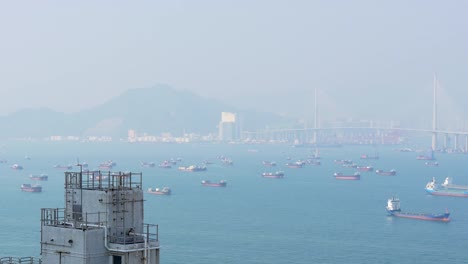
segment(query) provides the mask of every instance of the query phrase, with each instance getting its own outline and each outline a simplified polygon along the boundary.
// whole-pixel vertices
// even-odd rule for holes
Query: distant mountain
[[[21,137],[45,137],[54,135],[97,136],[103,136],[126,137],[128,129],[134,129],[140,133],[144,132],[153,135],[158,135],[164,132],[169,132],[176,136],[186,132],[202,134],[217,133],[217,129],[221,116],[221,112],[232,112],[237,113],[243,129],[253,131],[270,127],[288,126],[295,122],[274,114],[258,112],[253,110],[245,110],[226,105],[214,100],[204,98],[190,92],[177,90],[165,85],[159,85],[154,87],[129,90],[105,103],[96,107],[76,113],[60,113],[47,108],[22,110],[6,116],[0,117],[0,137],[4,138]]]

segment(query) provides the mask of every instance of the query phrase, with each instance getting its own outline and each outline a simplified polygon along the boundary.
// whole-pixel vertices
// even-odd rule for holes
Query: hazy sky
[[[114,1],[0,1],[0,72],[1,114],[7,114],[22,108],[46,106],[58,111],[71,112],[95,106],[129,89],[152,86],[158,83],[168,84],[179,90],[190,90],[202,96],[218,99],[236,106],[254,108],[292,115],[312,117],[314,88],[318,88],[322,114],[330,116],[361,116],[365,118],[399,118],[410,113],[415,117],[430,119],[431,109],[433,72],[437,72],[441,83],[442,111],[455,112],[460,116],[467,116],[468,73],[468,1],[403,0],[389,1],[361,0],[324,1],[218,0]]]

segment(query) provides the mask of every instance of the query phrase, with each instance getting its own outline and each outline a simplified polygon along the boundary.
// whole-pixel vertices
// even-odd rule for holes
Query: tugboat
[[[22,184],[21,186],[21,190],[24,192],[42,192],[42,188],[41,185],[35,184],[36,185],[26,184]]]
[[[280,171],[276,171],[278,172],[266,172],[262,174],[262,177],[269,178],[283,178],[284,176],[284,172]]]
[[[360,174],[357,172],[356,172],[352,175],[345,175],[340,172],[336,172],[338,173],[334,173],[334,175],[335,179],[340,180],[360,180]]]
[[[387,176],[392,176],[396,175],[396,170],[393,169],[389,171],[378,170],[374,171],[377,173],[375,174]]]
[[[425,188],[426,192],[432,195],[441,196],[445,196],[464,197],[468,197],[468,190],[466,189],[457,189],[439,188],[435,180],[435,178],[433,178],[431,182],[427,183],[426,187]]]
[[[226,187],[227,183],[225,180],[222,180],[217,183],[212,182],[208,180],[204,180],[200,183],[204,186],[217,187]]]
[[[402,212],[400,208],[400,201],[397,197],[393,197],[389,199],[388,199],[387,203],[386,210],[389,216],[414,219],[423,220],[434,221],[449,222],[450,220],[449,215],[450,217],[450,214],[447,209],[446,212],[442,214],[422,213],[416,213]]]
[[[171,193],[171,189],[168,187],[163,187],[162,189],[158,188],[153,189],[151,188],[150,188],[146,191],[151,194],[162,195],[170,195]]]

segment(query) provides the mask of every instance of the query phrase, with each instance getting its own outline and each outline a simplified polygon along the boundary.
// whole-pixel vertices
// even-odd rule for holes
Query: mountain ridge
[[[238,114],[240,125],[246,130],[256,130],[293,122],[275,114],[242,109],[222,103],[213,99],[205,98],[188,91],[177,90],[167,85],[155,85],[150,87],[130,89],[102,104],[79,112],[71,113],[62,113],[49,108],[23,109],[8,115],[0,117],[0,124],[4,129],[0,130],[0,137],[4,138],[21,137],[45,137],[57,135],[126,137],[128,130],[133,129],[137,131],[155,135],[163,133],[169,133],[180,136],[184,132],[203,134],[217,134],[217,127],[221,118],[221,112],[233,112]]]

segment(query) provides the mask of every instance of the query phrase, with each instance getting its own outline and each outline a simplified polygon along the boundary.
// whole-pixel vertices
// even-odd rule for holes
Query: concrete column
[[[458,151],[458,134],[455,134],[454,137],[454,150],[457,151]]]

